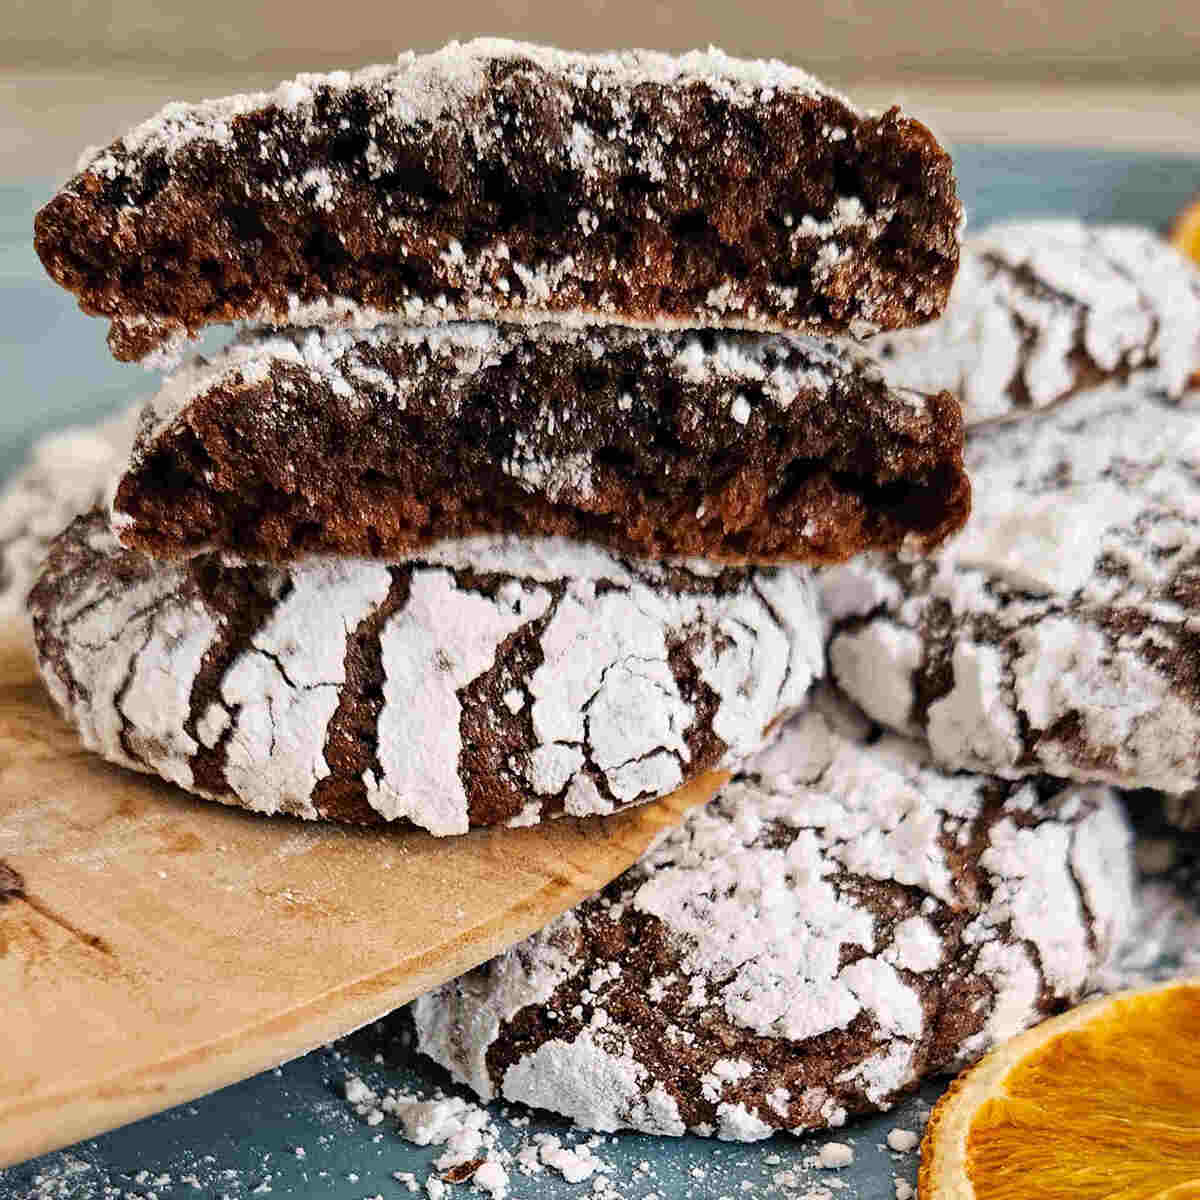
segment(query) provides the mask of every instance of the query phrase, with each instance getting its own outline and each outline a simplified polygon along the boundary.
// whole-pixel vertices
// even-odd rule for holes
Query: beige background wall
[[[93,64],[166,65],[202,72],[239,62],[285,72],[306,66],[346,65],[390,56],[398,47],[431,47],[451,38],[482,32],[515,35],[587,48],[633,45],[674,48],[716,43],[733,52],[788,57],[818,66],[838,78],[938,76],[1065,79],[1200,80],[1200,1],[1191,0],[845,0],[823,4],[802,0],[425,0],[115,0],[4,0],[0,39],[0,67]]]
[[[637,45],[671,49],[717,44],[737,54],[782,57],[810,67],[870,108],[901,101],[951,141],[1036,143],[1200,154],[1200,0],[835,0],[490,0],[7,0],[0,0],[0,178],[65,178],[83,146],[106,142],[171,98],[190,100],[268,86],[291,73],[386,60],[403,48],[432,48],[450,39],[488,32],[584,48]]]

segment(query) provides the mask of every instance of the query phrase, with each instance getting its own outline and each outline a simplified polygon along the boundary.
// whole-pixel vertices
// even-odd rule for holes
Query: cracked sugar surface
[[[1081,389],[1110,378],[1130,378],[1146,389],[1178,400],[1200,363],[1200,270],[1152,230],[1128,226],[1087,226],[1073,219],[1002,223],[965,240],[959,271],[944,315],[921,329],[879,336],[872,344],[889,379],[897,385],[926,390],[948,389],[960,398],[968,425],[1008,418],[1052,404]]]
[[[809,573],[801,569],[740,569],[706,575],[621,560],[589,547],[568,547],[567,562],[587,561],[588,570],[553,576],[556,546],[529,548],[534,574],[522,575],[520,555],[503,570],[329,559],[286,568],[223,564],[213,557],[160,565],[119,547],[99,512],[74,524],[56,543],[32,601],[44,678],[88,747],[135,769],[153,771],[193,791],[262,811],[371,821],[404,819],[439,834],[560,813],[604,812],[661,795],[711,769],[730,765],[761,746],[773,721],[799,707],[824,661]]]
[[[889,1107],[906,1087],[928,1074],[955,1068],[1084,991],[1094,970],[1111,959],[1133,909],[1131,836],[1117,798],[1110,790],[1042,780],[1021,783],[945,774],[928,764],[919,746],[890,736],[876,741],[824,695],[710,804],[692,813],[616,882],[505,955],[414,1003],[419,1046],[485,1099],[500,1097],[561,1113],[588,1129],[700,1134],[739,1141],[844,1124],[849,1114]]]
[[[0,494],[0,624],[19,626],[23,640],[32,640],[24,604],[51,541],[71,519],[98,504],[105,502],[131,452],[138,419],[137,405],[94,426],[68,428],[46,436],[34,445],[24,465],[8,480]]]

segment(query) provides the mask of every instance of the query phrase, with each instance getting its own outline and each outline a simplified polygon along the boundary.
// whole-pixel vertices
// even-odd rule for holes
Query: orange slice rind
[[[1171,243],[1195,262],[1200,263],[1200,197],[1197,197],[1193,202],[1182,210],[1173,221],[1168,236]]]
[[[1001,1045],[957,1079],[933,1111],[922,1144],[918,1200],[1200,1200],[1200,979],[1094,999]]]
[[[1200,266],[1200,195],[1178,214],[1171,225],[1168,235],[1168,240],[1185,255]],[[1191,376],[1190,387],[1200,389],[1200,367]]]

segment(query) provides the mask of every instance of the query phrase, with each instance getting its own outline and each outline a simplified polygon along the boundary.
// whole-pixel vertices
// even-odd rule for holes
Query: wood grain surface
[[[368,831],[260,817],[196,800],[155,779],[110,766],[84,751],[51,706],[26,652],[8,639],[0,646],[0,871],[0,1167],[79,1140],[250,1076],[361,1026],[521,939],[616,876],[689,807],[709,799],[725,777],[712,774],[662,801],[607,818],[565,819],[539,827],[482,831],[446,840],[411,831]]]

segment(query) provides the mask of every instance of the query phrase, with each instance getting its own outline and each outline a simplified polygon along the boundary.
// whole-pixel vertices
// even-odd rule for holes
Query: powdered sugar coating
[[[882,336],[872,343],[891,382],[920,390],[949,390],[959,396],[969,425],[1048,405],[1106,376],[1134,374],[1142,386],[1177,399],[1200,367],[1200,270],[1151,230],[1125,226],[1089,227],[1072,220],[1042,220],[999,225],[964,241],[959,273],[942,318],[920,329]]]
[[[1132,386],[1112,386],[1076,397],[1050,412],[971,435],[965,455],[977,499],[966,529],[934,560],[923,564],[875,558],[831,570],[823,578],[833,611],[832,671],[840,686],[876,719],[896,729],[926,736],[937,762],[1014,777],[1044,771],[1063,777],[1183,794],[1200,784],[1200,649],[1195,628],[1200,597],[1200,416],[1189,404],[1171,405]]]
[[[885,1107],[923,1075],[960,1064],[1081,993],[1094,967],[1107,959],[1124,930],[1132,898],[1130,835],[1116,797],[1104,788],[947,775],[927,765],[918,746],[894,737],[866,743],[842,733],[821,704],[790,724],[777,743],[709,805],[692,813],[611,886],[521,945],[413,1005],[421,1048],[486,1099],[522,1100],[602,1131],[630,1127],[658,1133],[700,1132],[738,1141],[840,1123],[848,1112]]]
[[[51,541],[71,519],[105,500],[129,457],[137,422],[137,408],[132,408],[91,427],[73,427],[42,437],[33,447],[27,461],[7,483],[0,495],[0,623],[7,629],[19,629],[23,641],[31,637],[24,604]]]
[[[196,793],[262,811],[374,821],[404,819],[442,836],[509,819],[524,824],[562,812],[604,812],[662,795],[706,770],[735,763],[761,746],[772,721],[798,707],[823,664],[823,650],[809,577],[803,570],[746,571],[707,578],[620,561],[588,547],[589,572],[545,581],[519,575],[519,562],[492,574],[419,562],[394,567],[369,561],[317,559],[291,569],[223,565],[213,558],[159,565],[119,547],[99,513],[60,537],[32,599],[43,676],[88,747],[124,765],[161,774]]]

